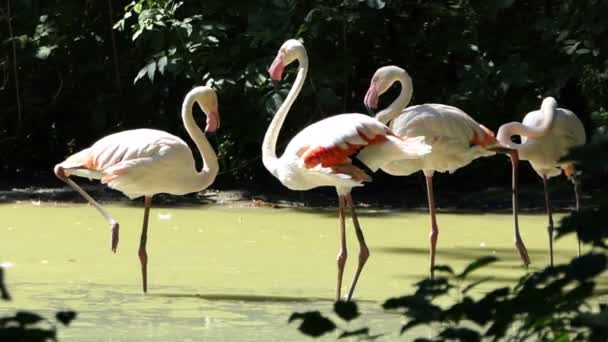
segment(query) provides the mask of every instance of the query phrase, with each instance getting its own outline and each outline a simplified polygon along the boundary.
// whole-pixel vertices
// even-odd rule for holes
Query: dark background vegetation
[[[293,81],[293,71],[277,91],[267,79],[267,68],[284,39],[302,37],[309,52],[311,67],[308,80],[285,125],[280,142],[284,143],[306,124],[340,112],[366,112],[361,102],[374,70],[382,65],[395,64],[406,68],[414,79],[414,104],[434,102],[456,105],[493,130],[506,121],[521,120],[524,114],[539,107],[541,96],[555,95],[560,106],[574,110],[584,122],[589,137],[608,123],[608,24],[603,15],[608,12],[608,1],[440,0],[193,0],[181,2],[172,0],[106,1],[78,0],[3,0],[0,11],[0,172],[1,186],[60,185],[52,176],[53,165],[105,135],[127,129],[145,127],[163,129],[189,140],[178,115],[185,92],[199,84],[212,84],[219,93],[222,127],[213,141],[220,159],[221,171],[214,188],[278,188],[279,184],[264,170],[260,158],[260,146],[267,124]],[[506,157],[480,159],[451,176],[438,177],[439,188],[457,191],[509,185],[510,170]],[[370,191],[383,192],[389,184],[423,187],[419,177],[395,178],[378,174]],[[521,183],[541,186],[537,177],[526,164],[522,169]],[[601,184],[601,178],[587,181],[587,189]],[[388,103],[398,90],[393,88],[380,105]]]

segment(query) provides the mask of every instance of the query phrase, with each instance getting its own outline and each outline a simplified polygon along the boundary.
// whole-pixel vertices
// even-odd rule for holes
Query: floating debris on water
[[[170,220],[172,218],[172,214],[170,213],[158,213],[158,215],[157,215],[159,220]]]

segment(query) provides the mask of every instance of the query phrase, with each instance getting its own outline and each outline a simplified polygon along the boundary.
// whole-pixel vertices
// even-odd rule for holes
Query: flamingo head
[[[206,122],[205,133],[214,133],[220,126],[220,117],[218,109],[218,101],[216,92],[210,87],[206,86],[198,87],[198,95],[196,101],[206,115]]]
[[[391,85],[399,79],[399,74],[405,73],[405,70],[396,66],[391,66],[380,67],[373,75],[369,88],[365,96],[364,103],[368,110],[372,111],[378,108],[378,98],[389,89]]]
[[[305,49],[302,43],[295,39],[290,39],[285,42],[278,51],[277,55],[268,70],[270,77],[273,81],[280,81],[285,67],[301,57],[305,53]]]

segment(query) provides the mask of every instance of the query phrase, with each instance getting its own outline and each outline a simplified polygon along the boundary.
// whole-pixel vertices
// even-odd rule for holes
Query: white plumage
[[[196,124],[192,116],[192,107],[196,101],[207,115],[207,124],[206,131],[213,132],[219,127],[219,116],[215,91],[208,87],[196,87],[185,96],[182,111],[182,118],[186,129],[196,144],[203,160],[204,166],[200,172],[196,171],[194,158],[188,145],[180,138],[166,132],[152,129],[138,129],[116,133],[102,138],[90,147],[75,154],[55,166],[55,174],[88,200],[110,224],[112,233],[112,249],[115,253],[118,243],[119,224],[92,198],[81,188],[68,177],[72,175],[96,179],[114,189],[121,191],[130,198],[145,196],[145,210],[139,252],[142,271],[143,292],[147,292],[147,254],[146,249],[148,216],[153,195],[160,193],[180,195],[205,189],[214,181],[219,169],[216,155],[200,128]]]
[[[288,40],[281,47],[269,70],[271,78],[276,81],[280,81],[285,66],[297,60],[299,64],[298,74],[290,92],[272,120],[266,133],[262,147],[263,161],[266,168],[286,187],[293,190],[306,190],[321,186],[334,186],[338,192],[341,229],[341,247],[338,257],[338,276],[336,295],[340,299],[342,277],[346,258],[346,247],[344,217],[344,206],[346,202],[350,207],[355,229],[360,246],[359,261],[347,298],[351,298],[361,272],[369,254],[356,214],[350,193],[352,188],[371,180],[364,170],[352,164],[352,158],[357,158],[373,171],[387,163],[396,160],[416,158],[429,152],[431,148],[422,142],[422,138],[400,138],[394,135],[387,126],[377,120],[361,114],[343,114],[324,119],[305,128],[292,139],[281,157],[276,156],[276,146],[279,132],[288,112],[303,86],[308,67],[307,53],[303,45],[297,40]]]
[[[524,135],[521,136],[521,142],[525,147],[519,148],[519,156],[521,160],[528,160],[533,168],[539,176],[555,177],[561,174],[562,169],[567,167],[570,164],[558,161],[567,154],[571,148],[585,144],[586,140],[586,134],[582,123],[572,111],[558,107],[555,111],[555,115],[552,126],[545,135],[535,139],[529,138]],[[525,116],[522,122],[524,126],[533,127],[540,127],[546,118],[541,110],[537,110],[529,113]]]
[[[401,161],[394,161],[382,166],[382,170],[392,175],[401,176],[409,175],[422,170],[426,178],[428,203],[431,220],[430,247],[430,276],[434,276],[435,252],[439,232],[436,220],[432,178],[435,171],[442,172],[453,172],[459,168],[467,165],[479,157],[495,155],[493,148],[497,147],[497,141],[490,130],[478,123],[467,114],[458,108],[441,104],[425,104],[405,108],[410,102],[413,91],[412,79],[405,70],[396,66],[386,66],[378,69],[374,74],[364,100],[365,105],[370,109],[376,109],[380,95],[384,93],[396,82],[401,83],[401,92],[398,98],[389,106],[376,114],[376,118],[383,123],[388,123],[393,132],[399,136],[424,136],[426,143],[432,146],[432,151],[419,159],[405,162]],[[524,263],[528,263],[527,251],[516,230],[516,244]]]
[[[574,184],[576,200],[576,210],[580,208],[580,187],[573,163],[561,160],[574,147],[582,145],[587,141],[583,124],[572,111],[557,107],[557,101],[552,97],[548,97],[543,100],[540,109],[528,113],[524,118],[523,123],[511,122],[503,125],[498,129],[497,140],[504,146],[515,151],[519,159],[529,161],[534,170],[543,180],[546,210],[548,217],[548,227],[550,264],[553,265],[553,222],[547,183],[548,178],[560,175],[564,171]],[[513,135],[520,135],[521,143],[516,143],[511,140]],[[514,172],[514,185],[516,185],[516,176]],[[579,240],[578,249],[580,256],[580,242]],[[514,214],[518,208],[514,207]]]
[[[389,126],[398,136],[425,136],[425,142],[432,146],[432,152],[420,159],[409,163],[393,162],[383,167],[384,171],[392,175],[401,176],[409,175],[421,170],[428,176],[432,175],[434,171],[451,173],[480,157],[495,155],[495,153],[480,145],[471,143],[487,136],[491,133],[458,108],[441,104],[424,104],[406,108],[401,114],[391,121]],[[488,145],[493,143],[489,138]]]

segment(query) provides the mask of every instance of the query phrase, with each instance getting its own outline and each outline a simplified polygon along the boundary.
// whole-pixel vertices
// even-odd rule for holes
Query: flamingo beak
[[[279,52],[271,65],[268,70],[270,77],[272,81],[279,81],[282,79],[282,75],[285,67],[284,60],[284,52]]]
[[[211,134],[215,133],[220,126],[219,112],[216,109],[215,111],[211,111],[207,116],[205,131],[206,134]]]
[[[378,93],[377,89],[376,82],[372,81],[368,90],[365,96],[364,101],[365,106],[368,111],[370,115],[375,115],[374,110],[377,109],[378,105]]]

